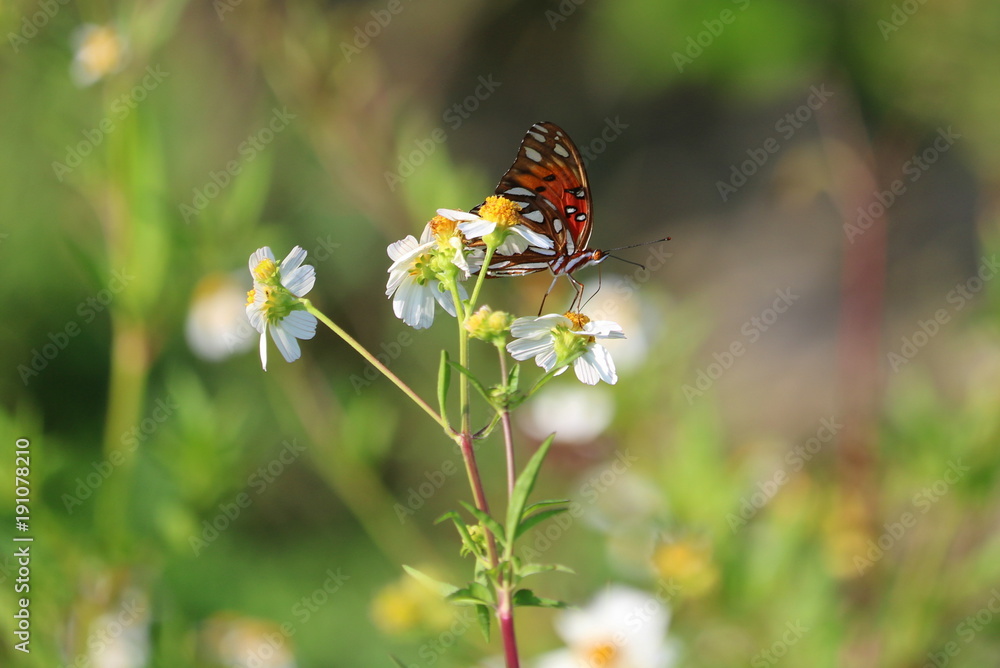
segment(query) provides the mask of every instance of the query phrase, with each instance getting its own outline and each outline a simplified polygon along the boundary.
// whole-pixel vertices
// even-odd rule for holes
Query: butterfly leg
[[[575,290],[575,296],[571,304],[570,309],[571,311],[578,310],[582,310],[582,299],[584,291],[584,287],[583,283],[577,280],[570,274],[566,274],[573,285]]]
[[[550,293],[555,286],[558,279],[558,275],[553,278],[551,283],[544,296],[539,309],[538,316],[541,316],[543,311],[544,305],[547,298]]]

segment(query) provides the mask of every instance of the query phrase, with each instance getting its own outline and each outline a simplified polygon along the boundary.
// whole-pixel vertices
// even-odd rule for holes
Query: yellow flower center
[[[266,282],[274,276],[278,269],[276,264],[272,259],[265,258],[254,268],[253,273],[255,280],[262,282]]]
[[[584,329],[585,325],[591,321],[589,317],[581,313],[567,312],[563,315],[572,322],[572,328],[577,331]]]
[[[495,223],[504,229],[521,223],[520,207],[514,202],[499,196],[491,196],[486,198],[485,202],[481,206],[478,214],[481,218]]]
[[[435,216],[429,223],[432,234],[436,237],[439,245],[444,246],[450,246],[450,239],[457,234],[457,222],[441,216]]]
[[[247,292],[247,305],[253,304],[255,299],[255,289],[252,289]]]
[[[611,668],[614,664],[618,654],[617,647],[613,644],[605,640],[585,649],[585,665],[597,668]]]

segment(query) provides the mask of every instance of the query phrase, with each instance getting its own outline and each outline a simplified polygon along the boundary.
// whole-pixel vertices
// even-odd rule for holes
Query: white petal
[[[538,338],[519,338],[511,341],[507,344],[506,348],[513,358],[521,361],[544,354],[547,352],[554,352],[554,342],[550,336]]]
[[[456,312],[454,300],[450,292],[444,291],[440,289],[440,283],[435,281],[429,288],[437,303],[452,317],[456,317]],[[459,284],[459,293],[461,299],[466,299],[467,295],[463,287]]]
[[[301,355],[301,349],[295,337],[285,329],[283,320],[282,322],[272,326],[271,331],[272,337],[284,359],[289,363],[298,360]]]
[[[583,328],[582,333],[600,338],[615,339],[626,339],[622,326],[614,321],[590,321]]]
[[[549,314],[536,317],[531,316],[519,318],[512,323],[511,332],[512,336],[519,338],[524,337],[535,337],[540,336],[549,332],[558,325],[562,325],[568,327],[572,324],[566,317],[558,314]]]
[[[259,305],[256,302],[246,305],[246,312],[250,323],[258,333],[263,333],[266,326],[266,320]]]
[[[424,329],[429,327],[433,324],[434,312],[434,297],[427,287],[420,285],[414,281],[403,281],[396,292],[393,303],[394,314],[407,324],[417,329]]]
[[[538,355],[535,359],[536,364],[542,368],[547,372],[551,372],[555,368],[558,361],[558,357],[554,348],[547,351],[542,354]],[[566,368],[565,365],[559,373],[564,372]]]
[[[434,240],[414,246],[400,255],[387,270],[388,273],[401,269],[409,270],[416,259],[437,243]],[[396,242],[397,245],[402,242]]]
[[[288,254],[282,262],[280,266],[280,270],[283,276],[287,273],[291,273],[302,264],[308,252],[296,245]]]
[[[250,256],[248,263],[251,275],[262,260],[267,259],[274,261],[274,255],[269,247],[265,246],[258,249]]]
[[[403,239],[390,244],[387,248],[387,254],[392,260],[396,261],[410,253],[414,249],[419,246],[415,237],[409,235]]]
[[[516,255],[525,251],[529,246],[529,242],[521,236],[514,234],[509,234],[497,249],[497,253],[504,255]]]
[[[315,269],[311,264],[297,267],[286,274],[283,269],[281,284],[297,297],[301,297],[307,294],[313,287],[315,283]]]
[[[279,324],[286,332],[299,339],[307,340],[311,339],[315,336],[317,325],[317,319],[313,314],[300,310],[292,312],[282,320]]]
[[[549,249],[554,248],[554,243],[551,238],[535,231],[523,225],[515,225],[511,230],[522,237],[532,246],[540,248]]]
[[[471,213],[452,209],[440,208],[435,212],[439,215],[454,221],[468,221],[483,220],[478,216]]]
[[[594,343],[583,355],[574,361],[574,369],[579,379],[588,384],[593,385],[602,380],[609,384],[615,384],[618,378],[612,357],[605,347]]]
[[[457,227],[464,234],[466,238],[473,239],[482,237],[493,232],[496,228],[496,223],[475,217],[472,221],[460,223]]]
[[[266,371],[267,357],[266,333],[266,329],[263,331],[261,331],[259,350],[262,366],[263,370]]]

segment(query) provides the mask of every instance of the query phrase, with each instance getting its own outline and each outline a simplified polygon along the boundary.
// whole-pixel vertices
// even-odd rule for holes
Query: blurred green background
[[[567,373],[515,416],[522,459],[553,428],[560,433],[538,493],[579,503],[571,521],[525,538],[526,545],[579,571],[537,582],[537,592],[582,605],[611,582],[670,593],[670,638],[682,666],[987,666],[1000,660],[1000,374],[997,188],[1000,162],[1000,6],[993,2],[741,0],[730,1],[258,2],[252,0],[99,2],[19,1],[0,4],[0,208],[0,271],[13,296],[0,337],[3,359],[0,512],[6,537],[15,535],[15,439],[30,440],[31,654],[14,650],[17,566],[11,540],[0,556],[0,664],[22,666],[384,666],[393,652],[408,665],[472,666],[500,650],[400,571],[404,562],[459,582],[469,576],[452,529],[433,520],[470,496],[457,453],[434,425],[323,328],[294,365],[273,360],[264,374],[243,312],[250,252],[269,244],[279,257],[300,244],[319,274],[312,300],[431,399],[439,351],[454,340],[446,322],[416,333],[394,318],[384,294],[387,243],[418,232],[437,207],[470,208],[490,193],[531,123],[548,119],[566,128],[587,158],[596,214],[592,246],[605,249],[672,235],[671,243],[621,252],[646,269],[610,261],[579,276],[599,294],[588,308],[623,324],[630,340],[610,347],[622,375],[616,387],[583,388]],[[550,279],[540,275],[487,283],[487,302],[531,314]],[[526,660],[560,645],[550,610],[518,611],[519,640]],[[503,456],[495,436],[479,449],[489,494],[501,498]],[[789,643],[789,623],[809,629]]]

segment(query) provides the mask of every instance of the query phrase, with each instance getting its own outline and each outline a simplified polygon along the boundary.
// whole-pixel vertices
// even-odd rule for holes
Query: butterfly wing
[[[539,122],[530,127],[521,143],[515,161],[501,179],[495,191],[496,195],[512,200],[520,205],[523,224],[553,240],[553,249],[531,247],[516,255],[496,255],[489,271],[490,275],[519,275],[545,269],[557,256],[570,255],[587,248],[592,228],[592,205],[585,167],[577,147],[561,127],[549,122]]]

